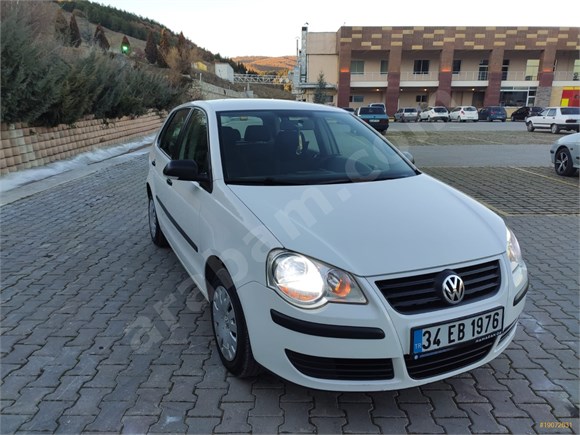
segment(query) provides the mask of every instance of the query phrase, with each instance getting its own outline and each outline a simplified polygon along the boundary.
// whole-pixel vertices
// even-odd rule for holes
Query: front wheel
[[[567,148],[561,148],[557,150],[555,157],[555,170],[558,175],[565,176],[572,176],[575,172],[575,168],[573,167],[573,163],[571,154]]]
[[[160,227],[153,198],[149,195],[148,213],[149,229],[151,238],[154,244],[160,247],[167,247],[168,243]]]
[[[526,125],[528,133],[529,132],[533,132],[535,129],[532,123],[531,122],[527,122]]]
[[[560,131],[560,127],[558,125],[554,124],[552,124],[550,129],[552,134],[558,134]]]
[[[213,333],[220,359],[227,370],[237,377],[248,377],[256,375],[260,371],[260,366],[254,359],[252,352],[247,328],[243,311],[234,284],[225,268],[219,268],[212,283],[213,292],[211,298],[211,316]]]

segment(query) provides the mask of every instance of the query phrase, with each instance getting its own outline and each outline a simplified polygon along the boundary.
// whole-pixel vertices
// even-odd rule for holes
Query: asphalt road
[[[529,269],[531,286],[516,337],[508,349],[491,363],[470,372],[418,388],[382,393],[329,393],[298,387],[267,373],[243,381],[230,376],[220,363],[211,334],[208,307],[170,249],[158,249],[149,241],[145,188],[147,162],[144,153],[129,155],[19,188],[0,207],[1,274],[0,369],[0,433],[291,433],[578,433],[579,377],[579,200],[578,177],[560,178],[553,173],[544,149],[533,147],[528,150],[541,165],[503,164],[509,153],[485,156],[485,146],[413,145],[420,169],[476,198],[501,215],[518,236]]]

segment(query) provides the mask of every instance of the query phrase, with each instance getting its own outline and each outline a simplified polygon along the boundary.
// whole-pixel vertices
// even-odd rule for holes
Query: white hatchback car
[[[429,107],[419,113],[418,122],[425,121],[432,122],[441,120],[445,122],[449,121],[449,113],[446,107],[442,106],[436,106],[432,107]]]
[[[373,128],[341,109],[316,104],[260,99],[194,101],[174,108],[160,130],[150,151],[147,184],[150,235],[157,246],[169,244],[210,305],[214,336],[221,361],[230,372],[241,377],[256,374],[261,366],[295,383],[318,390],[363,391],[402,389],[440,380],[483,365],[498,356],[513,339],[528,287],[527,269],[515,237],[501,218],[473,199],[423,173]]]
[[[449,113],[449,121],[458,121],[462,122],[469,121],[478,122],[479,116],[477,110],[474,106],[459,106],[452,109]]]

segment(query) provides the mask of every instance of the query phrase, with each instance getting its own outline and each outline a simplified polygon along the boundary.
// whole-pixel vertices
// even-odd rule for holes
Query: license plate
[[[376,119],[370,119],[371,124],[372,123],[377,123],[381,121],[377,119]]]
[[[500,334],[503,328],[503,308],[499,308],[494,310],[489,311],[472,316],[442,323],[413,328],[411,331],[411,354],[420,354],[437,350],[446,347],[468,342],[491,338],[495,337]]]

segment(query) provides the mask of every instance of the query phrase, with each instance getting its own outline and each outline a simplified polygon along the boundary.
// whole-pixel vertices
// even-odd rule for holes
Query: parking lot
[[[316,391],[294,385],[268,373],[242,380],[230,377],[222,366],[213,341],[208,307],[171,250],[157,248],[149,241],[145,187],[147,160],[145,153],[131,155],[82,176],[10,202],[0,208],[2,248],[0,434],[45,432],[72,433],[437,433],[579,433],[579,373],[579,177],[565,178],[555,176],[546,153],[555,135],[540,133],[519,135],[524,123],[476,123],[470,131],[481,133],[503,131],[518,138],[509,144],[423,144],[399,137],[398,147],[412,151],[421,170],[471,195],[502,216],[518,236],[529,269],[531,286],[516,338],[507,351],[488,365],[452,378],[418,388],[378,393],[343,393]],[[430,134],[439,129],[456,129],[463,124],[392,123],[388,133]],[[525,142],[532,137],[540,138],[532,145]]]

